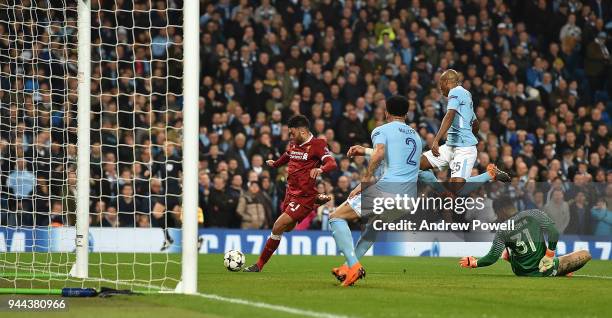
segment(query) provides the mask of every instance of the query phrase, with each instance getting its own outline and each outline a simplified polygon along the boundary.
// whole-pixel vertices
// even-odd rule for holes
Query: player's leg
[[[298,222],[286,213],[282,213],[279,217],[275,222],[273,226],[272,232],[266,242],[257,262],[254,264],[244,269],[245,272],[258,272],[262,270],[265,265],[269,260],[279,246],[283,233],[292,230]]]
[[[356,258],[359,260],[362,258],[373,245],[376,240],[376,231],[372,228],[374,227],[367,225],[363,231],[354,249]],[[342,266],[337,267],[332,270],[332,274],[340,281],[344,280],[349,268],[346,262]]]
[[[335,240],[339,251],[345,256],[346,262],[349,267],[353,266],[358,261],[355,255],[352,235],[347,221],[357,221],[359,217],[349,204],[350,203],[345,202],[338,207],[334,212],[330,214],[329,219],[330,229],[332,230],[332,234]]]
[[[346,268],[341,269],[346,272],[342,285],[347,286],[351,285],[359,279],[365,276],[365,272],[358,260],[355,254],[352,235],[349,227],[347,221],[359,221],[359,214],[354,210],[353,206],[360,205],[360,195],[350,200],[349,200],[338,207],[330,216],[330,226],[334,239],[339,250],[344,255],[346,262]],[[332,273],[342,280],[337,274],[339,268],[335,268]]]
[[[376,240],[376,231],[372,228],[374,227],[367,225],[363,231],[355,247],[355,253],[357,258],[360,259],[363,257],[372,246]]]
[[[427,158],[426,156],[422,156],[420,161],[419,168],[421,170],[429,170],[434,168]]]
[[[471,146],[469,147],[455,147],[452,151],[451,159],[449,165],[451,172],[450,182],[448,186],[449,190],[453,193],[458,194],[465,185],[467,179],[471,176],[471,172],[476,160],[477,154],[477,150],[475,146]]]
[[[373,227],[368,225],[363,230],[354,249],[355,255],[358,260],[362,258],[373,245],[376,239],[376,232]],[[345,278],[349,268],[346,262],[341,265],[341,266],[333,268],[332,273],[338,280],[342,282]]]
[[[584,266],[588,262],[592,259],[591,255],[588,251],[584,250],[579,250],[559,257],[559,263],[557,272],[556,276],[565,276],[578,270]]]
[[[505,172],[497,168],[497,166],[493,164],[489,164],[487,167],[487,171],[479,175],[475,176],[471,176],[467,178],[465,183],[463,186],[456,194],[460,196],[465,196],[470,194],[479,188],[486,183],[490,181],[498,181],[506,183],[511,181],[510,176]]]
[[[476,176],[471,176],[466,179],[463,186],[456,194],[460,196],[468,195],[479,188],[484,184],[490,181],[496,181],[507,182],[512,181],[506,172],[498,169],[494,164],[488,164],[486,172]],[[421,170],[419,172],[418,181],[432,187],[433,190],[439,193],[443,193],[450,190],[444,187],[443,183],[439,182],[432,170]],[[423,157],[422,161],[427,159]]]
[[[443,183],[439,182],[439,181],[435,175],[432,170],[420,170],[418,176],[418,182],[419,182],[431,187],[435,192],[439,193],[443,193],[447,191],[449,191],[444,187]],[[428,160],[424,157],[422,157],[421,161],[426,160],[424,161]],[[423,166],[422,163],[421,166]]]
[[[419,170],[426,170],[435,169],[441,171],[446,170],[449,166],[450,162],[452,158],[452,148],[446,145],[439,146],[439,156],[435,156],[431,150],[427,151],[422,155],[419,166]]]
[[[439,193],[447,192],[446,188],[441,184],[436,185],[437,179],[432,171],[427,172],[427,170],[445,171],[449,167],[453,157],[453,147],[450,147],[445,144],[439,147],[439,155],[435,156],[431,150],[424,153],[423,154],[420,161],[419,169],[422,170],[419,174],[419,181],[430,185]],[[448,190],[452,191],[450,188]]]

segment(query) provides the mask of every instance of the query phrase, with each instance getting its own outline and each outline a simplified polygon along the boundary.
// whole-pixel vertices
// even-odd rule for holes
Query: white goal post
[[[62,0],[52,1],[28,0],[17,2],[0,0],[0,79],[0,120],[0,293],[55,291],[64,287],[109,287],[151,292],[197,293],[198,254],[199,84],[199,0]],[[123,242],[127,245],[139,240],[147,241],[148,249],[136,250],[117,245]]]
[[[72,275],[78,278],[88,278],[88,271],[89,263],[88,259],[89,233],[90,183],[89,185],[90,173],[90,114],[91,109],[90,104],[91,84],[90,86],[91,72],[91,33],[82,31],[91,29],[91,7],[90,0],[79,0],[77,5],[78,53],[78,72],[77,77],[78,81],[77,130],[78,137],[77,146],[77,182],[76,187],[77,191],[76,204],[76,235],[75,239],[76,253],[76,261]]]
[[[199,134],[199,112],[198,103],[199,95],[199,39],[199,0],[185,0],[184,7],[184,68],[183,89],[184,99],[183,110],[184,114],[183,133],[183,172],[192,172],[183,174],[183,217],[182,240],[182,292],[189,294],[197,293],[197,274],[198,262],[197,255],[198,200]]]

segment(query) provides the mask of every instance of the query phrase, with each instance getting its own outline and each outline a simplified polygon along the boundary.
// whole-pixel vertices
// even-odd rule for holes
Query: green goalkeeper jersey
[[[491,248],[487,255],[479,259],[477,263],[478,267],[489,266],[497,261],[506,247],[510,249],[510,261],[514,274],[521,276],[550,276],[550,273],[540,273],[538,267],[540,261],[545,254],[547,247],[544,234],[546,233],[548,237],[548,249],[555,250],[559,235],[552,219],[542,211],[536,209],[532,210],[526,210],[518,213],[511,218],[514,222],[514,229],[497,231]]]

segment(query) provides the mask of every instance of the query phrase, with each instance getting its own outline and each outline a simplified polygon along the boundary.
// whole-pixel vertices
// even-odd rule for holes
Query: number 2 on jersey
[[[415,140],[409,137],[405,140],[407,146],[409,147],[412,146],[412,148],[410,152],[406,161],[407,164],[410,165],[416,166],[417,165],[416,161],[413,160],[413,158],[416,152],[417,145]]]

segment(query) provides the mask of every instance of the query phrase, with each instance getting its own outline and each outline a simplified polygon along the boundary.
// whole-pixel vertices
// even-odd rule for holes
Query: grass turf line
[[[453,317],[471,315],[493,317],[539,317],[559,315],[565,317],[606,317],[610,315],[609,305],[612,280],[604,278],[612,276],[612,261],[593,261],[577,273],[584,276],[569,278],[530,278],[514,277],[508,264],[501,261],[489,268],[477,269],[460,269],[455,258],[365,257],[362,262],[368,273],[367,279],[358,282],[356,286],[342,289],[329,273],[331,268],[341,262],[341,257],[305,256],[283,256],[275,255],[262,273],[237,273],[226,271],[222,264],[222,255],[199,255],[199,293],[278,306],[283,306],[303,311],[355,317]],[[194,296],[160,294],[128,297],[113,297],[109,299],[70,299],[70,315],[79,314],[89,317],[167,317],[171,315],[185,317],[289,317],[287,312]],[[103,269],[90,268],[90,272],[101,272],[104,277],[108,270],[109,280],[118,276],[123,279],[134,278],[140,279],[151,275],[158,267],[143,273],[136,273],[122,265],[119,272],[107,263]],[[117,260],[123,263],[134,258],[132,254],[102,255],[102,260]],[[165,254],[153,255],[155,261],[165,260]],[[9,287],[6,279],[0,277],[0,287]],[[256,259],[256,255],[246,255],[249,264]],[[168,276],[178,275],[179,266],[172,272],[166,272]],[[44,316],[65,316],[64,312]],[[62,284],[59,280],[44,285]],[[140,261],[152,257],[147,253]],[[32,313],[24,313],[22,317],[31,317]],[[103,286],[110,284],[96,282]]]

